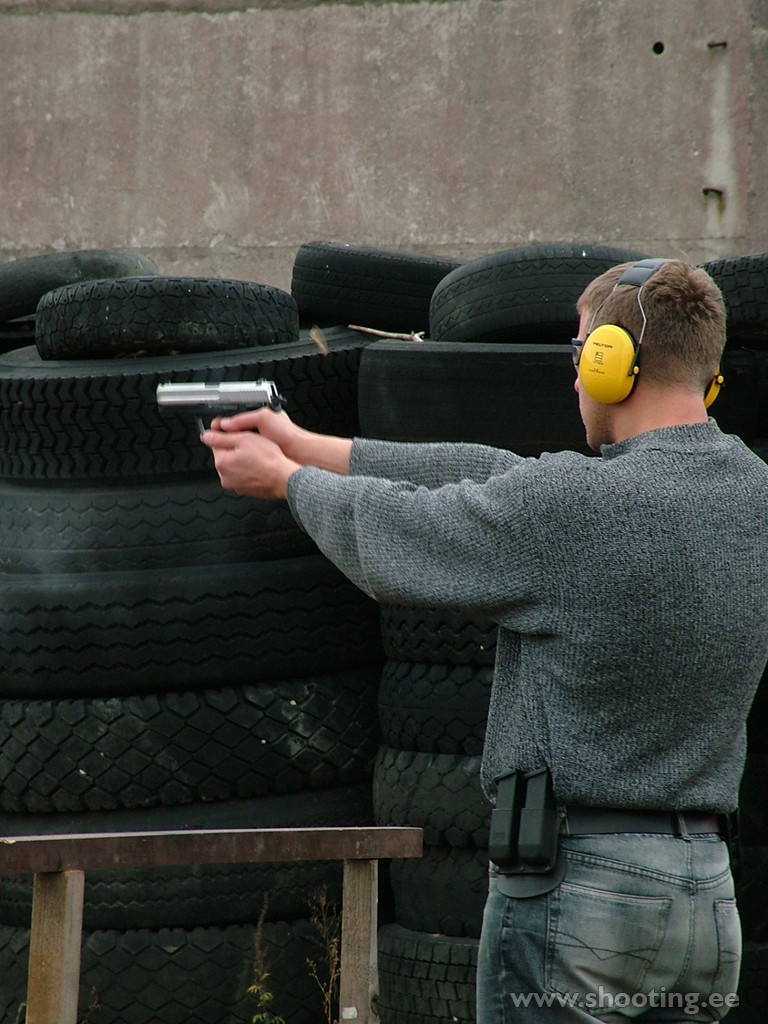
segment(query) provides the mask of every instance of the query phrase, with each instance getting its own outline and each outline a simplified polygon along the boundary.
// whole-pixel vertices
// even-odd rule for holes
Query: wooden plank
[[[419,857],[422,851],[422,829],[379,825],[375,827],[297,828],[168,831],[5,837],[0,839],[0,874],[37,873],[74,870],[110,869],[199,864],[328,860],[363,860]]]
[[[376,1024],[374,1002],[377,991],[377,860],[422,856],[422,829],[382,826],[366,827],[214,830],[0,837],[0,874],[35,873],[26,1024],[76,1024],[85,870],[224,863],[344,860],[340,978],[341,1021]]]
[[[340,982],[340,1022],[355,1021],[359,1024],[376,1024],[378,1017],[374,1008],[378,993],[377,938],[378,863],[374,860],[348,860],[344,862],[343,883]]]
[[[66,871],[61,873],[36,874],[34,880],[30,945],[26,1024],[76,1024],[79,986],[84,890],[84,871]]]

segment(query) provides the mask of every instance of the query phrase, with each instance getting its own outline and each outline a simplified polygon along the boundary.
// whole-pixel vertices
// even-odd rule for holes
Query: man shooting
[[[745,722],[768,655],[768,467],[737,438],[723,434],[706,410],[718,391],[726,322],[722,296],[708,274],[682,260],[653,260],[614,268],[591,283],[579,300],[580,328],[574,344],[575,388],[588,443],[600,457],[563,452],[527,458],[481,445],[395,443],[314,435],[269,408],[214,421],[201,440],[211,448],[223,487],[251,497],[286,499],[298,522],[353,583],[381,602],[453,608],[497,622],[497,655],[481,775],[501,841],[491,846],[490,880],[478,958],[478,1024],[536,1024],[553,1019],[549,1008],[512,997],[533,993],[579,997],[555,1019],[566,1022],[620,1021],[646,998],[643,1021],[711,1021],[724,1015],[738,982],[741,936],[723,822],[736,808],[746,744]],[[699,1012],[654,1007],[650,992],[698,993]],[[615,996],[595,1006],[596,992]]]

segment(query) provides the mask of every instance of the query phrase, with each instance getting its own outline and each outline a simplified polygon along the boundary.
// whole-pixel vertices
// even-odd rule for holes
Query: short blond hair
[[[685,260],[668,260],[647,279],[641,290],[634,286],[618,286],[619,278],[633,263],[625,263],[610,269],[589,284],[577,301],[577,312],[591,315],[590,331],[604,323],[613,323],[627,330],[637,342],[641,338],[643,319],[640,304],[645,312],[646,322],[638,364],[644,379],[672,383],[699,389],[706,388],[718,370],[726,340],[726,312],[722,293],[708,273]]]

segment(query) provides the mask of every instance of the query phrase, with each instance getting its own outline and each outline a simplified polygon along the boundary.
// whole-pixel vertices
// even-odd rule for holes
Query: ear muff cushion
[[[579,362],[579,380],[586,393],[597,402],[603,404],[616,404],[627,398],[631,391],[638,369],[636,365],[636,348],[632,336],[624,329],[614,324],[605,324],[596,328],[587,338],[584,344]]]
[[[718,367],[717,373],[711,382],[706,392],[704,399],[705,408],[708,408],[715,400],[718,396],[724,380],[723,376]]]

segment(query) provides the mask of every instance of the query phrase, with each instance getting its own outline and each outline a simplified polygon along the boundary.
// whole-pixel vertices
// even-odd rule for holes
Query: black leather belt
[[[681,812],[599,808],[574,806],[567,808],[563,825],[563,835],[605,834],[626,832],[676,835],[718,833],[722,831],[720,818],[717,814],[706,812]]]

